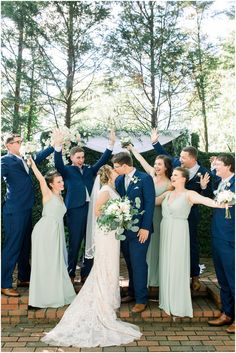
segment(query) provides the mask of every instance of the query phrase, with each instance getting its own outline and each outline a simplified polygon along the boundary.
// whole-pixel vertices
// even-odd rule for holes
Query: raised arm
[[[42,193],[42,197],[44,202],[48,199],[49,199],[51,195],[51,191],[47,185],[46,181],[45,179],[41,173],[38,169],[33,159],[31,158],[30,157],[27,161],[28,166],[32,168],[33,171],[35,176],[39,182],[41,191]]]
[[[155,199],[155,205],[161,205],[167,194],[171,189],[169,189],[169,190],[165,192],[159,196],[158,195]]]
[[[107,163],[109,159],[111,156],[112,152],[115,142],[116,137],[115,132],[116,131],[112,130],[110,132],[109,138],[108,147],[102,155],[100,159],[91,167],[93,171],[93,174],[96,175],[101,166],[102,166]]]
[[[205,197],[194,191],[190,190],[188,191],[187,192],[188,198],[190,202],[190,203],[195,204],[200,204],[213,208],[226,208],[226,204],[219,204],[215,201],[207,197]]]
[[[133,153],[134,157],[138,160],[146,172],[151,175],[154,175],[155,172],[154,167],[151,166],[143,157],[132,145],[128,145],[126,148]]]
[[[109,192],[107,191],[104,191],[100,192],[100,193],[96,202],[95,209],[95,213],[96,217],[99,217],[101,213],[101,209],[104,204],[109,200]]]
[[[62,157],[62,150],[63,140],[63,136],[62,132],[58,129],[55,129],[52,134],[52,137],[55,148],[54,156],[54,160],[55,166],[59,173],[64,177],[66,176],[66,170]]]

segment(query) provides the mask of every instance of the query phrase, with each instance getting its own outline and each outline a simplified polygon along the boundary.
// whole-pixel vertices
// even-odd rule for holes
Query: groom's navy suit
[[[198,224],[200,220],[199,209],[197,205],[193,205],[190,212],[188,219],[190,235],[190,248],[191,270],[191,277],[198,276],[200,272],[199,263],[199,250],[197,238],[197,232]],[[199,182],[200,178],[196,175],[201,172],[201,175],[205,175],[206,172],[210,174],[210,172],[204,167],[200,166],[193,178],[187,182],[185,186],[187,190],[192,190],[198,192],[198,193],[208,197],[212,195],[211,190],[211,182],[209,182],[206,189],[202,190]],[[167,155],[172,159],[172,163],[173,169],[181,165],[179,158],[174,158],[170,157],[164,148],[163,148],[158,141],[157,143],[153,145],[153,146],[158,155]]]
[[[134,216],[140,220],[137,224],[138,227],[149,231],[149,237],[145,242],[141,244],[137,236],[137,232],[135,233],[129,230],[125,232],[126,238],[125,240],[121,242],[121,248],[127,265],[129,276],[129,295],[134,296],[137,304],[146,304],[148,296],[147,283],[147,271],[148,269],[146,259],[147,250],[150,240],[150,235],[153,231],[153,227],[152,225],[155,202],[155,192],[153,180],[148,174],[136,170],[133,177],[136,178],[136,183],[131,181],[126,192],[124,183],[125,175],[117,177],[115,184],[117,190],[121,197],[126,196],[132,201],[134,202],[135,198],[140,198],[141,204],[139,211],[144,211],[143,215]]]
[[[220,286],[220,290],[222,310],[226,315],[234,319],[235,313],[235,205],[229,209],[231,215],[231,219],[225,219],[225,209],[215,208],[213,212],[212,229],[212,242],[213,258],[217,279]],[[229,190],[235,193],[235,176],[232,176],[228,182],[224,189]],[[214,188],[216,191],[221,179],[217,181],[217,182]]]
[[[6,183],[7,189],[3,206],[4,242],[2,253],[2,288],[12,288],[12,275],[17,262],[18,264],[18,279],[21,281],[29,281],[30,277],[30,269],[29,260],[31,245],[32,219],[32,209],[34,202],[34,195],[33,184],[31,176],[31,171],[27,172],[21,159],[10,153],[1,157],[1,171],[3,179]],[[53,147],[50,147],[36,154],[35,162],[38,164],[54,151]]]
[[[67,223],[69,234],[68,266],[68,272],[71,277],[75,277],[75,272],[78,259],[78,254],[82,241],[85,237],[89,202],[86,201],[86,187],[90,196],[91,195],[94,179],[100,167],[107,163],[113,151],[106,149],[106,150],[98,161],[93,165],[84,165],[81,172],[79,167],[71,165],[64,165],[62,158],[62,152],[55,151],[54,157],[56,169],[60,172],[64,179],[66,191],[65,202],[67,209]],[[92,264],[92,260],[85,259],[81,272],[81,277],[84,277],[88,275],[91,269]]]

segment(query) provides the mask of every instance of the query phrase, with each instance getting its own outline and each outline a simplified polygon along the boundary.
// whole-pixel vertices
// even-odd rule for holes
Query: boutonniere
[[[142,179],[140,179],[136,176],[135,176],[131,178],[130,181],[131,182],[134,184],[135,184],[141,180]]]
[[[231,186],[230,182],[227,182],[226,184],[226,188],[227,186],[228,188]]]
[[[199,178],[203,175],[200,173],[201,172],[197,173],[197,177],[199,177]]]

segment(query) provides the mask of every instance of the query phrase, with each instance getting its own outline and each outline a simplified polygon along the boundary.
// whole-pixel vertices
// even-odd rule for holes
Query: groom
[[[132,312],[137,313],[144,311],[146,307],[148,295],[147,284],[147,269],[146,256],[150,238],[149,236],[152,231],[152,224],[155,201],[155,192],[152,178],[147,174],[136,170],[133,166],[133,161],[131,155],[125,152],[121,152],[113,156],[112,161],[116,172],[119,175],[116,180],[116,188],[121,197],[126,196],[132,201],[134,202],[136,197],[140,198],[141,204],[139,212],[144,211],[142,215],[138,214],[138,221],[137,225],[139,228],[139,232],[133,232],[130,230],[125,232],[126,238],[125,240],[121,242],[121,248],[127,265],[129,276],[129,282],[128,297],[123,298],[122,302],[129,302],[135,299],[136,305],[132,308]]]

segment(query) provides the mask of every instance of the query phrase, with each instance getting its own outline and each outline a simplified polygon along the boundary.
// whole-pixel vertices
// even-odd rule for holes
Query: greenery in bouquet
[[[130,230],[134,232],[138,232],[139,228],[136,224],[140,221],[134,217],[142,213],[145,211],[139,212],[140,206],[140,198],[136,197],[134,204],[126,197],[119,199],[114,199],[108,200],[101,210],[101,214],[97,220],[98,226],[105,231],[115,231],[115,236],[117,240],[125,240],[125,235],[123,234],[125,230]]]

